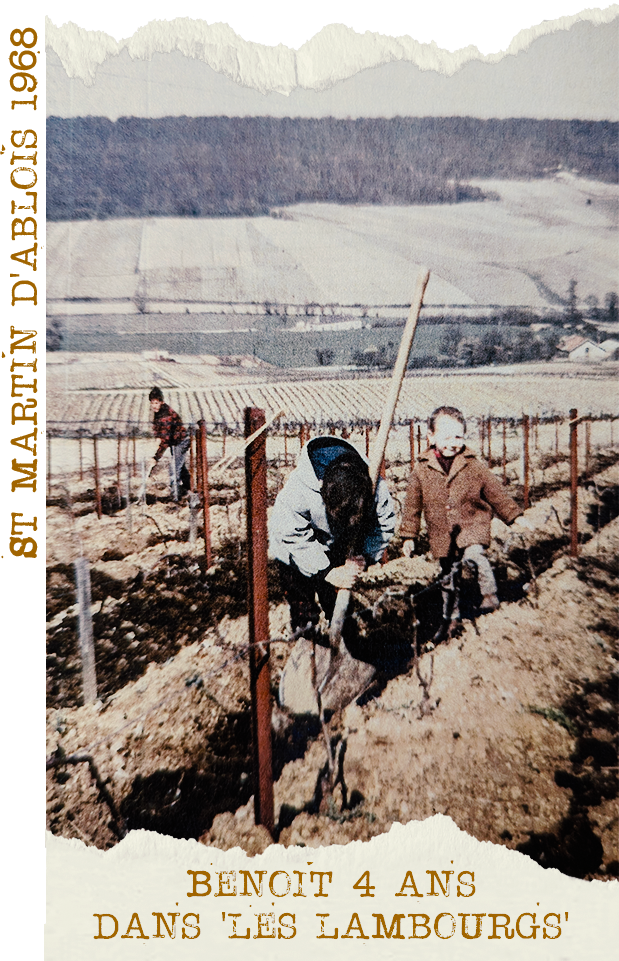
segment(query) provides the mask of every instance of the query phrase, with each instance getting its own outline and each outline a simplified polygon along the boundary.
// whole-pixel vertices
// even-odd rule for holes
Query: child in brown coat
[[[480,613],[486,613],[499,608],[496,583],[492,569],[485,552],[491,541],[491,521],[494,512],[507,524],[511,524],[523,511],[506,492],[500,480],[465,445],[466,423],[463,414],[454,407],[438,407],[430,417],[428,424],[428,449],[420,455],[409,479],[400,532],[404,539],[403,554],[410,557],[414,550],[414,539],[419,533],[422,511],[425,517],[432,555],[440,561],[443,574],[449,576],[455,560],[475,568],[482,597]],[[452,585],[443,592],[443,621],[459,621],[457,590]]]

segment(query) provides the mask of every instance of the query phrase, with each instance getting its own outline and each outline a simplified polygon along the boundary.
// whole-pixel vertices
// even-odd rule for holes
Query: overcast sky
[[[54,116],[160,116],[191,115],[338,117],[383,116],[448,116],[574,118],[597,120],[619,120],[619,19],[604,24],[578,23],[570,29],[538,38],[527,50],[494,64],[468,63],[450,78],[434,71],[422,71],[414,63],[396,62],[367,69],[322,91],[295,88],[289,95],[255,91],[180,53],[154,53],[151,60],[131,59],[126,50],[108,58],[97,68],[95,84],[88,86],[80,78],[70,79],[56,52],[47,51],[47,113]],[[71,21],[84,29],[101,31],[117,39],[127,38],[152,20],[170,20],[182,16],[209,23],[226,23],[246,41],[273,46],[281,43],[296,51],[328,24],[340,23],[360,33],[369,30],[392,36],[409,36],[424,44],[434,40],[438,46],[451,51],[472,44],[485,55],[504,50],[519,30],[562,15],[565,8],[549,4],[543,12],[431,13],[238,13],[226,11],[191,13],[49,13],[49,17],[55,26]]]

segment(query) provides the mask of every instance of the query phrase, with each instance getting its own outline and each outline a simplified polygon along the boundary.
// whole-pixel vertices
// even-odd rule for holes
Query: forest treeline
[[[472,118],[316,119],[286,118],[121,118],[115,122],[95,117],[64,119],[52,117],[47,122],[48,219],[57,220],[142,216],[212,216],[264,214],[274,207],[303,202],[386,204],[447,203],[484,199],[483,191],[467,182],[472,178],[538,178],[563,168],[591,178],[615,182],[619,176],[618,124],[613,122],[512,120],[481,120]]]

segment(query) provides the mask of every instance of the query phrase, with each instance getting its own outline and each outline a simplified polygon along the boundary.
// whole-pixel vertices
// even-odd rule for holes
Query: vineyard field
[[[159,382],[169,403],[188,425],[204,419],[211,430],[241,431],[246,406],[264,408],[268,418],[283,410],[280,426],[297,427],[305,422],[318,429],[359,424],[376,425],[380,420],[389,382],[389,377],[344,377],[277,380],[265,373],[253,379],[243,367],[227,370],[228,383],[213,383],[223,368],[201,364],[137,364],[134,370],[129,362],[122,368],[125,382],[123,390],[102,380],[101,389],[92,389],[96,384],[96,364],[54,365],[48,388],[48,427],[52,433],[77,436],[150,433],[151,416],[147,396],[149,387]],[[616,365],[608,361],[601,372],[568,364],[529,365],[524,373],[513,367],[479,373],[446,371],[441,374],[411,374],[405,378],[395,416],[396,423],[426,419],[433,409],[442,404],[456,405],[472,420],[480,415],[517,419],[525,412],[547,418],[564,415],[575,406],[582,415],[607,416],[617,414]],[[89,382],[92,388],[76,389],[75,385]]]

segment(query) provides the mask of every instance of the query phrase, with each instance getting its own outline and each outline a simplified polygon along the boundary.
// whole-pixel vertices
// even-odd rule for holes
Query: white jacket
[[[301,452],[297,466],[278,495],[269,522],[269,544],[271,556],[289,565],[293,561],[303,575],[312,576],[328,570],[331,565],[329,553],[333,540],[321,494],[322,482],[317,476],[309,456],[309,450],[315,451],[323,446],[331,446],[336,438],[323,436],[311,439]],[[380,479],[376,488],[375,503],[378,523],[366,538],[363,553],[369,562],[379,561],[395,530],[395,516],[393,504],[388,488],[384,480]],[[367,463],[366,459],[347,440],[337,438],[338,446],[355,452]]]

